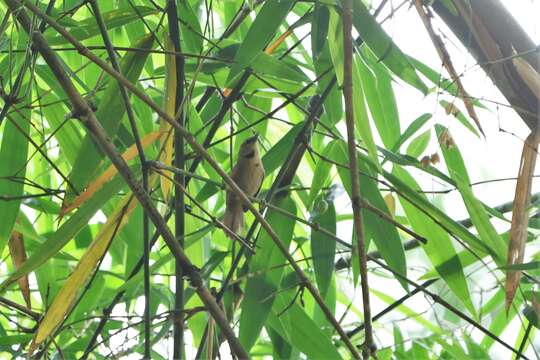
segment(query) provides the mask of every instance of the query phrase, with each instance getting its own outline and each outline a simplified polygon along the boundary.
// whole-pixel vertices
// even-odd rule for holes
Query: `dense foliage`
[[[518,353],[537,354],[538,271],[536,195],[532,199],[524,264],[507,265],[511,203],[492,208],[476,195],[464,157],[452,129],[479,143],[484,139],[474,111],[492,105],[470,97],[463,100],[462,84],[401,51],[380,24],[400,13],[387,2],[352,1],[353,59],[346,59],[341,1],[306,1],[96,0],[30,1],[10,0],[0,3],[0,215],[0,356],[23,357],[30,353],[58,358],[117,358],[133,354],[169,359],[183,347],[186,358],[238,355],[215,313],[224,315],[243,349],[254,357],[338,359],[354,357],[351,347],[363,349],[366,325],[360,287],[361,269],[353,223],[350,153],[345,128],[344,78],[351,81],[360,196],[361,234],[366,243],[374,344],[379,359],[484,359],[497,352],[507,358]],[[246,214],[246,226],[239,239],[230,240],[221,228],[227,182],[220,170],[230,173],[242,141],[257,133],[266,177],[253,207]],[[400,116],[398,86],[428,99],[447,115],[441,118],[419,108],[411,119]],[[505,311],[505,281],[508,270],[523,270],[518,290]],[[445,208],[447,193],[457,193],[468,218],[456,220]],[[154,220],[160,213],[176,238],[167,238]],[[171,242],[178,241],[194,268],[187,266]],[[221,306],[208,313],[207,288]],[[108,151],[92,117],[113,141]],[[437,184],[438,194],[424,192],[425,178]],[[128,164],[118,172],[119,157],[111,157],[116,151]],[[148,269],[145,265],[145,241],[150,242]],[[438,1],[451,10],[456,11],[451,1]],[[204,289],[198,288],[197,276],[202,276]],[[263,227],[254,213],[264,214]],[[504,332],[511,323],[515,333]]]

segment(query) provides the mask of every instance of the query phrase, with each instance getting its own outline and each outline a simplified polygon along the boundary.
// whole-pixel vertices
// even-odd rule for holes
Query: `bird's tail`
[[[241,203],[238,201],[233,205],[227,206],[224,216],[223,221],[224,225],[237,234],[241,231],[244,226],[244,215]],[[226,235],[230,238],[232,237],[226,231]]]

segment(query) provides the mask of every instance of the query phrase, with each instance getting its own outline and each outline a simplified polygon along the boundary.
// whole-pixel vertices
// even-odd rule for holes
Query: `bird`
[[[261,188],[265,175],[264,168],[260,156],[258,146],[258,134],[245,140],[240,147],[236,164],[232,170],[230,176],[239,187],[248,196],[257,196]],[[239,196],[233,192],[229,187],[226,194],[226,208],[222,223],[233,232],[237,234],[244,228],[244,214],[248,209],[247,205],[243,203]],[[225,232],[229,238],[233,238],[231,233]]]

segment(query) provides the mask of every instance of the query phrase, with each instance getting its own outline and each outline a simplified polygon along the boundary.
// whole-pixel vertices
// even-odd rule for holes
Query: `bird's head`
[[[258,143],[257,141],[259,136],[257,134],[245,140],[242,144],[240,148],[239,155],[239,157],[244,158],[252,158],[256,155],[258,155]]]

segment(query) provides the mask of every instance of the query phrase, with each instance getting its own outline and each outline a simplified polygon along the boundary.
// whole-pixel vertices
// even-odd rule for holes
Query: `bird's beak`
[[[246,140],[247,143],[253,143],[257,141],[259,137],[259,135],[257,134],[251,137]]]

